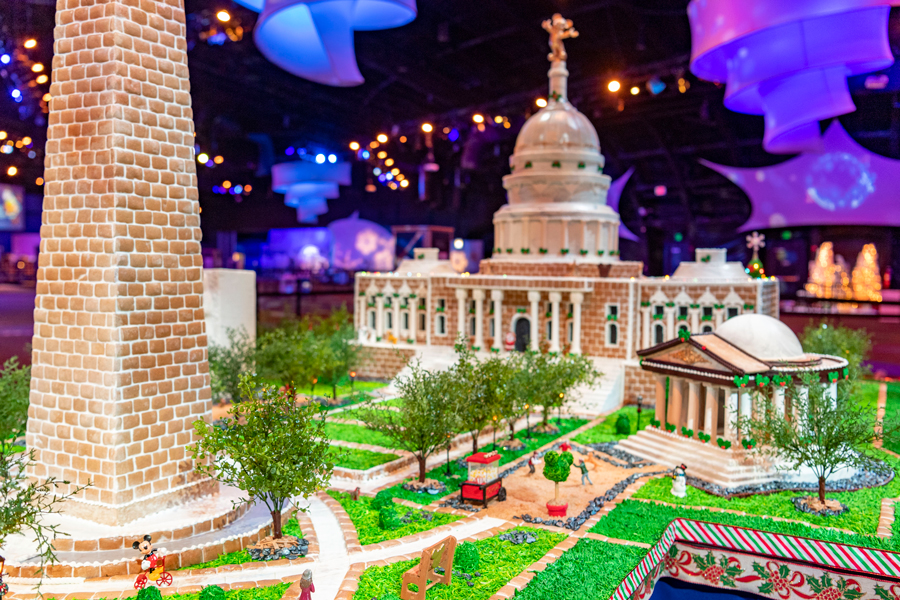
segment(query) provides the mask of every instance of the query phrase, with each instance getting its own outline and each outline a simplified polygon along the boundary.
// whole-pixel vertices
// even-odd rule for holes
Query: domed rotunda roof
[[[732,318],[724,322],[716,329],[715,334],[755,358],[765,361],[789,361],[793,362],[808,361],[811,357],[805,353],[799,340],[789,327],[777,319],[763,314],[744,314]]]
[[[515,149],[516,153],[529,149],[568,149],[587,150],[599,153],[600,149],[598,134],[589,119],[564,98],[557,100],[551,100],[547,106],[529,118],[523,126],[517,138]]]

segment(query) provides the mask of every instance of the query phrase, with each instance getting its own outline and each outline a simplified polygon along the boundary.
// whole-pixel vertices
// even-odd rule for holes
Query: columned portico
[[[687,422],[686,427],[696,433],[699,431],[700,403],[700,383],[695,381],[688,381],[688,399]]]
[[[539,321],[539,305],[541,297],[541,292],[528,292],[527,298],[530,304],[530,338],[529,343],[531,351],[539,351],[539,331],[538,327]]]
[[[484,313],[484,309],[485,291],[481,289],[476,289],[471,293],[475,302],[475,337],[474,346],[481,350],[484,345],[484,338],[483,333],[484,325],[483,321]]]
[[[401,335],[400,301],[400,297],[395,297],[392,302],[392,309],[393,313],[392,324],[393,335],[398,339],[400,339]]]
[[[551,306],[551,337],[549,351],[552,352],[560,352],[560,310],[561,294],[557,292],[551,292],[549,295]]]
[[[680,428],[682,425],[682,421],[681,417],[684,391],[684,380],[677,377],[670,377],[669,405],[668,407],[667,422],[675,427],[676,432],[680,432]]]
[[[712,441],[716,440],[718,433],[718,408],[720,392],[721,388],[707,385],[705,386],[706,394],[705,403],[704,430],[707,435],[709,435]]]
[[[498,352],[502,350],[503,338],[503,322],[502,318],[503,312],[502,307],[503,291],[499,290],[491,290],[491,299],[494,304],[494,334],[491,348]]]
[[[573,292],[569,295],[573,306],[572,318],[573,328],[573,333],[571,345],[569,351],[574,354],[581,354],[581,314],[584,297],[582,293]]]
[[[457,335],[462,335],[467,338],[466,325],[466,319],[467,311],[466,302],[468,294],[466,289],[458,288],[455,293],[457,300],[458,309],[457,310],[458,321],[457,326]]]
[[[737,441],[736,428],[735,424],[738,417],[738,401],[739,397],[738,390],[729,388],[726,392],[726,399],[724,421],[724,439],[731,441]]]
[[[656,389],[655,398],[656,402],[655,409],[655,419],[661,424],[660,426],[666,422],[666,377],[662,375],[656,375]]]
[[[384,310],[385,299],[383,295],[378,295],[376,298],[376,335],[380,338],[384,337],[385,329],[384,323],[385,323]]]

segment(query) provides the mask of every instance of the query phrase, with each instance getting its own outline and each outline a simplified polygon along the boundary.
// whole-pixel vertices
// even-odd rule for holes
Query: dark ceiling
[[[597,127],[609,173],[614,179],[633,166],[636,170],[623,195],[619,211],[631,230],[642,235],[642,244],[625,245],[625,257],[647,260],[659,272],[663,243],[679,232],[690,245],[725,244],[737,239],[735,229],[749,217],[750,205],[744,193],[725,178],[697,163],[700,158],[743,167],[771,165],[787,158],[762,151],[763,118],[732,113],[723,107],[724,87],[694,79],[688,71],[690,36],[685,0],[418,0],[419,16],[410,24],[397,29],[356,33],[356,52],[365,84],[351,88],[331,88],[293,77],[265,60],[252,42],[252,30],[257,15],[227,0],[185,0],[189,23],[189,60],[198,144],[202,151],[223,155],[226,161],[213,169],[198,167],[206,243],[214,244],[217,231],[233,230],[246,234],[297,225],[293,211],[268,189],[265,166],[285,159],[286,147],[337,152],[350,159],[347,145],[352,139],[365,144],[381,131],[392,135],[386,149],[414,185],[404,190],[364,193],[367,165],[356,165],[353,182],[320,220],[323,224],[354,212],[383,224],[426,223],[454,226],[463,237],[483,238],[491,248],[491,214],[506,200],[501,182],[519,127],[535,109],[534,100],[546,94],[547,37],[540,23],[556,11],[573,20],[581,36],[568,42],[571,100]],[[858,111],[840,120],[864,147],[900,159],[897,94],[855,91]],[[54,4],[52,0],[9,0],[0,4],[0,40],[8,44],[33,36],[41,42],[35,51],[49,66]],[[419,126],[424,121],[436,124],[435,155],[442,169],[427,201],[419,201],[415,177],[425,155]],[[0,128],[32,136],[41,148],[45,133],[39,106],[22,120],[16,117],[23,106],[2,93],[0,97]],[[246,31],[241,41],[212,45],[200,39],[216,10],[227,8]],[[224,180],[253,184],[254,191],[239,202],[211,191]],[[470,120],[474,112],[508,118],[510,128],[491,123],[481,133]],[[41,169],[41,157],[21,163],[22,179],[33,182]],[[651,96],[644,86],[655,75],[667,85],[665,91]],[[890,22],[892,44],[900,40],[896,8]],[[622,81],[622,91],[613,95],[605,87],[612,78]],[[442,131],[445,127],[458,129],[461,137],[452,143]],[[675,82],[683,75],[689,86],[682,94]],[[634,97],[627,91],[636,84],[642,92]],[[665,186],[666,193],[657,197],[656,186]]]

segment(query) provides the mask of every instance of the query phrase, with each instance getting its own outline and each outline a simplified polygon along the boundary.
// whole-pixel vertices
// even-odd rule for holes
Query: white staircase
[[[602,375],[592,386],[581,386],[574,391],[576,399],[567,405],[570,412],[579,416],[593,417],[611,412],[621,406],[624,396],[624,384],[625,374],[623,361],[619,360],[591,357],[595,367]]]
[[[766,462],[760,459],[751,457],[739,443],[735,443],[730,450],[724,450],[715,445],[715,440],[705,443],[651,427],[647,428],[619,442],[618,448],[651,461],[662,466],[671,468],[683,464],[688,467],[686,474],[726,488],[732,488],[745,485],[756,485],[782,480],[783,475]]]

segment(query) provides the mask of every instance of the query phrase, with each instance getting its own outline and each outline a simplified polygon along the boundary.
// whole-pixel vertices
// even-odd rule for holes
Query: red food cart
[[[502,479],[499,475],[499,470],[501,455],[495,451],[490,452],[478,452],[465,459],[468,465],[468,479],[461,484],[461,498],[471,503],[481,503],[486,507],[489,500],[495,498],[499,501],[506,501],[506,489],[502,487]]]

